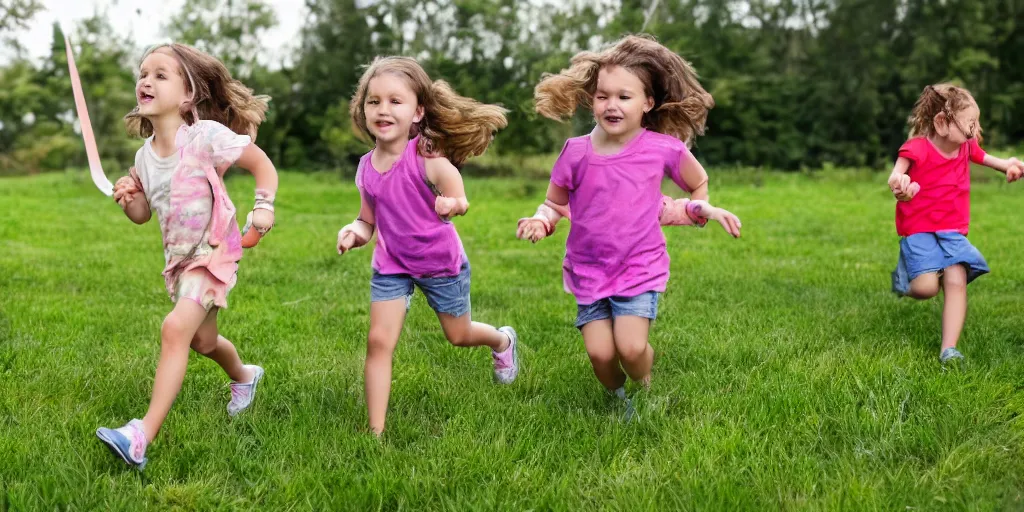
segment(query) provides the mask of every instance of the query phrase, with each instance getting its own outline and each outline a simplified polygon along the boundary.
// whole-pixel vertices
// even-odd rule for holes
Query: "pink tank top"
[[[438,217],[434,209],[436,194],[427,179],[424,159],[417,151],[419,136],[409,141],[404,152],[388,171],[382,173],[375,169],[371,162],[372,151],[362,157],[357,170],[356,183],[363,198],[374,211],[378,238],[373,255],[372,268],[382,274],[406,274],[421,278],[430,277],[449,277],[458,275],[464,256],[464,249],[453,224]]]

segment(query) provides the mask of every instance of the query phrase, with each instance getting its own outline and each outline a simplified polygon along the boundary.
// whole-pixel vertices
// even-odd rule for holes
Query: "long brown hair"
[[[471,157],[480,155],[487,149],[497,131],[507,126],[506,109],[497,105],[484,104],[476,100],[459,95],[443,80],[432,81],[418,62],[410,57],[376,57],[362,75],[349,106],[354,130],[366,141],[376,142],[367,127],[364,103],[368,92],[369,82],[375,77],[385,73],[392,73],[403,78],[416,95],[418,103],[424,110],[424,117],[410,128],[409,138],[421,135],[419,150],[423,155],[436,154],[443,155],[451,161],[453,165],[459,166]]]
[[[174,57],[180,65],[180,73],[185,83],[186,92],[191,98],[179,108],[179,114],[189,126],[200,120],[211,120],[219,122],[239,134],[247,134],[255,140],[258,127],[265,119],[270,97],[265,95],[255,95],[253,91],[237,80],[232,78],[226,67],[217,59],[188,45],[173,43],[153,47],[143,56],[142,61],[151,54],[158,51]],[[140,115],[137,106],[124,117],[127,130],[131,136],[148,137],[153,134],[153,124]]]
[[[966,109],[977,105],[976,101],[968,90],[950,83],[941,83],[939,84],[926,86],[916,102],[908,121],[910,128],[909,138],[922,136],[927,137],[936,134],[934,122],[937,115],[941,113],[945,116],[947,123],[954,123],[956,115]],[[978,122],[975,135],[979,143],[983,142],[982,133],[982,126]]]
[[[697,74],[692,65],[677,54],[645,35],[631,35],[620,40],[598,53],[586,51],[578,53],[572,58],[570,67],[557,74],[545,74],[535,88],[535,108],[538,113],[552,119],[561,120],[571,116],[578,107],[591,108],[599,71],[604,67],[620,66],[630,71],[644,83],[646,96],[654,98],[654,107],[642,117],[642,126],[651,130],[670,135],[689,143],[695,137],[704,133],[708,112],[714,105],[714,100],[699,83]]]

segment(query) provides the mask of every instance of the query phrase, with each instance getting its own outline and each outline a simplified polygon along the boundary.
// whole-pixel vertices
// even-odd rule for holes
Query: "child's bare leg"
[[[612,323],[610,319],[603,319],[590,322],[584,325],[581,330],[587,352],[595,374],[598,379],[608,390],[613,391],[619,389],[625,384],[626,376],[621,369],[619,358],[617,354],[613,334]]]
[[[965,267],[958,264],[945,269],[942,279],[942,285],[944,300],[942,326],[942,341],[941,350],[956,346],[964,325],[967,311],[967,275]]]
[[[654,351],[648,342],[650,319],[637,316],[619,316],[614,319],[613,328],[615,346],[623,367],[632,380],[648,384],[654,360]]]
[[[407,299],[403,297],[394,300],[371,302],[370,313],[370,324],[367,347],[367,353],[364,371],[365,387],[369,424],[372,432],[378,436],[383,434],[391,386],[393,354],[399,338],[406,315]]]
[[[143,420],[144,430],[149,441],[153,440],[159,431],[182,385],[188,361],[188,354],[190,342],[208,314],[204,308],[192,300],[182,299],[165,319],[161,331],[161,354],[157,369],[150,406]]]
[[[929,299],[938,295],[940,288],[940,280],[938,272],[933,272],[920,275],[910,282],[910,290],[908,294],[910,297],[921,300]]]
[[[464,347],[486,346],[497,352],[504,352],[509,346],[510,338],[491,325],[472,321],[469,313],[457,317],[444,313],[436,313],[446,337],[453,346]]]
[[[231,342],[218,334],[217,323],[217,315],[219,308],[214,307],[207,315],[193,337],[191,345],[192,349],[216,362],[234,382],[250,382],[254,376],[251,370],[246,369],[235,348]]]

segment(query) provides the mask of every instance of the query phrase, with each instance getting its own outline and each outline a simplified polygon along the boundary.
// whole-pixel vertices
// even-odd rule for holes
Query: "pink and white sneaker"
[[[148,461],[145,454],[148,441],[141,420],[133,419],[123,427],[115,429],[102,427],[96,430],[97,437],[117,456],[130,465],[142,470]]]
[[[518,343],[518,339],[516,331],[512,327],[506,326],[497,330],[509,337],[510,343],[507,349],[500,353],[492,351],[492,355],[494,362],[494,377],[496,382],[503,384],[511,384],[517,377],[519,370]]]
[[[227,407],[228,414],[233,417],[247,409],[252,403],[256,393],[258,385],[264,374],[263,368],[255,365],[245,365],[245,368],[252,370],[254,375],[252,380],[247,383],[242,383],[232,382],[230,386],[231,390],[231,399]]]

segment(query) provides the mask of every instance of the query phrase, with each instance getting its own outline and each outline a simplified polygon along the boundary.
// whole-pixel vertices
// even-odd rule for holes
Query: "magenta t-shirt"
[[[463,259],[463,246],[453,224],[440,219],[434,209],[436,197],[427,179],[424,160],[417,152],[418,137],[410,140],[404,152],[388,171],[382,173],[375,169],[371,162],[372,151],[362,157],[357,170],[356,183],[363,198],[374,211],[378,239],[373,255],[372,267],[381,274],[406,274],[421,278],[430,277],[449,277],[458,275]]]
[[[669,135],[644,130],[615,155],[599,155],[594,153],[589,135],[568,139],[553,167],[551,183],[568,190],[572,216],[563,268],[565,289],[575,296],[578,304],[584,305],[613,296],[631,297],[647,292],[664,292],[669,276],[669,257],[659,219],[662,200],[661,185],[666,175],[689,193],[680,173],[681,161],[693,157],[682,141]]]
[[[983,163],[986,154],[975,139],[970,139],[960,146],[957,156],[948,158],[941,154],[931,141],[924,137],[917,137],[907,141],[899,150],[899,156],[912,161],[907,173],[911,180],[920,184],[920,191],[909,201],[898,201],[896,208],[896,228],[899,236],[908,236],[919,233],[946,231],[956,231],[964,235],[968,234],[970,215],[970,162]]]

